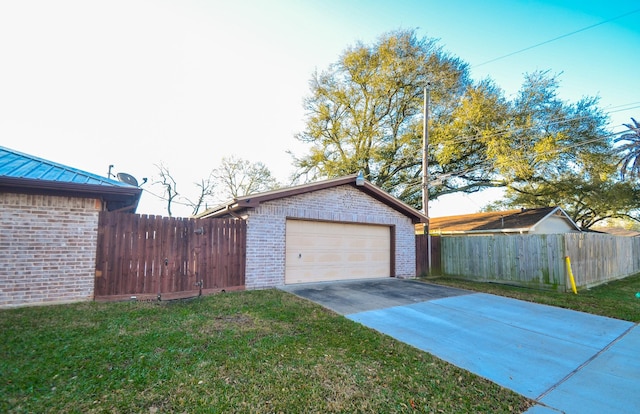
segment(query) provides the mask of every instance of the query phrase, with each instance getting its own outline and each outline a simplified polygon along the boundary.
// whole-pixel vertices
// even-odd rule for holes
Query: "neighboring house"
[[[640,232],[638,231],[617,227],[591,227],[589,230],[594,232],[607,234],[616,236],[629,237],[640,237]]]
[[[139,188],[0,146],[0,308],[36,304],[73,302],[93,299],[97,232],[99,212],[105,210],[135,212],[141,193]]]
[[[473,214],[430,218],[429,231],[430,235],[498,235],[521,234],[555,234],[575,232],[580,232],[580,229],[560,207],[543,207],[545,208],[526,209],[480,213]],[[416,226],[416,233],[423,233],[423,226]]]
[[[414,278],[416,274],[414,224],[427,220],[423,214],[370,183],[353,175],[309,184],[241,197],[199,214],[197,218],[232,217],[247,220],[245,286],[249,289],[273,287],[285,284],[380,277]]]

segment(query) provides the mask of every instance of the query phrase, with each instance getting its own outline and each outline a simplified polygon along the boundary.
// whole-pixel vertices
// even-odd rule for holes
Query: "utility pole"
[[[422,206],[424,215],[428,217],[428,150],[429,142],[428,129],[429,109],[430,93],[428,83],[424,88],[424,93],[423,136],[422,172]]]
[[[428,200],[429,196],[428,187],[428,155],[429,139],[428,126],[429,116],[430,94],[430,83],[428,83],[424,88],[424,105],[423,128],[423,145],[422,168],[422,198],[423,214],[427,217],[427,221],[424,226],[424,232],[427,236],[428,271],[428,275],[431,275],[431,266],[432,262],[431,251],[431,238],[429,230],[429,223]]]

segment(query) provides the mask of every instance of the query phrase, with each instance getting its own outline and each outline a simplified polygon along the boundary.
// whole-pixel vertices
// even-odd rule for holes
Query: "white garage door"
[[[293,220],[286,220],[286,244],[285,283],[289,284],[352,279],[387,277],[391,276],[391,229],[386,226]]]

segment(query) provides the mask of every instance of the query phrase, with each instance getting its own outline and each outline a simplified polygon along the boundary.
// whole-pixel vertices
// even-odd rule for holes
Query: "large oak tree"
[[[305,101],[306,127],[296,138],[310,145],[308,154],[295,159],[299,175],[311,179],[331,177],[362,171],[369,180],[417,208],[421,208],[421,176],[423,88],[430,83],[429,162],[429,198],[462,191],[471,192],[491,187],[505,187],[517,192],[544,185],[550,188],[569,179],[591,182],[611,165],[612,142],[606,127],[607,118],[598,107],[596,98],[584,98],[574,104],[558,98],[559,78],[543,70],[527,74],[519,93],[511,100],[505,98],[503,91],[489,79],[472,81],[467,63],[443,50],[434,39],[418,38],[414,30],[401,30],[382,35],[373,45],[359,43],[346,49],[336,62],[327,69],[313,75],[310,84],[310,94]]]
[[[467,64],[443,51],[433,39],[419,39],[413,31],[398,31],[383,35],[375,45],[357,44],[347,49],[327,70],[314,74],[310,82],[311,94],[305,101],[307,117],[305,130],[297,135],[298,140],[311,144],[310,153],[295,160],[300,174],[310,179],[338,176],[363,171],[366,178],[387,190],[405,199],[412,199],[420,190],[419,177],[421,161],[422,117],[423,88],[430,82],[433,124],[438,125],[451,118],[458,109],[461,100],[466,99],[472,103],[499,98],[483,96],[496,91],[488,84],[474,85],[470,78]],[[486,114],[476,111],[485,123],[492,123],[487,118],[494,118],[495,111]],[[468,166],[460,165],[459,170],[468,170]]]

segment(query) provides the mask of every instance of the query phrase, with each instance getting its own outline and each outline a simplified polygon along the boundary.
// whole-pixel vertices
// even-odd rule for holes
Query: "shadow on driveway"
[[[469,294],[474,292],[416,281],[391,278],[383,279],[369,279],[346,281],[285,285],[280,289],[315,302],[337,313],[345,315],[379,309],[412,304],[442,298]]]

